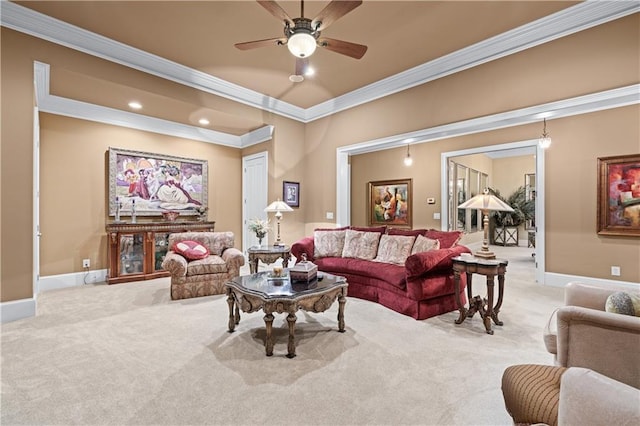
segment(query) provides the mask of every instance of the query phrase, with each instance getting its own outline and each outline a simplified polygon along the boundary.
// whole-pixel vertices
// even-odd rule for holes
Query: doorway
[[[254,233],[248,232],[247,227],[249,220],[254,218],[267,219],[267,214],[264,210],[268,203],[268,152],[265,151],[243,157],[243,178],[242,182],[243,192],[243,214],[242,249],[245,254],[248,248],[258,243],[258,239]]]
[[[442,200],[450,200],[455,195],[454,190],[458,182],[450,179],[457,176],[451,175],[451,164],[455,157],[482,154],[496,158],[508,156],[535,155],[535,179],[529,189],[536,194],[535,217],[535,229],[534,265],[536,269],[535,276],[538,283],[543,285],[545,268],[544,255],[545,240],[544,225],[544,160],[545,150],[539,147],[537,139],[504,144],[481,147],[458,151],[447,152],[441,153],[441,194]],[[441,230],[451,229],[450,219],[452,214],[453,204],[449,202],[443,202],[441,210]],[[488,184],[491,185],[491,177],[488,177]]]

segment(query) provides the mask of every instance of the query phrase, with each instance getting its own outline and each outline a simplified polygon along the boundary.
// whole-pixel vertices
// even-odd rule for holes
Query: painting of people
[[[598,167],[599,171],[598,180],[598,235],[613,235],[640,236],[640,154],[598,158]]]
[[[412,185],[412,179],[369,182],[369,223],[371,226],[383,224],[393,226],[408,227],[412,227],[412,217],[411,213],[412,205],[411,199]]]
[[[130,215],[135,208],[136,215],[147,216],[160,215],[166,211],[178,211],[182,214],[196,214],[197,210],[203,206],[207,207],[207,186],[208,174],[207,161],[126,150],[114,148],[109,148],[109,209],[110,215],[115,215],[117,207],[122,215]]]

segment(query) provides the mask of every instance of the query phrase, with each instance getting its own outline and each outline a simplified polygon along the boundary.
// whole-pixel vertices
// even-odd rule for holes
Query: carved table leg
[[[486,311],[483,316],[484,323],[487,334],[494,334],[494,332],[491,328],[491,319],[493,315],[493,307],[494,285],[494,275],[489,274],[487,277],[487,291],[488,295],[487,306]]]
[[[240,309],[238,304],[236,302],[235,307],[235,323],[236,325],[239,324],[240,320]]]
[[[454,269],[454,289],[456,300],[457,305],[459,310],[459,318],[454,322],[457,324],[461,324],[464,320],[466,318],[467,310],[462,304],[460,296],[460,271]]]
[[[250,273],[253,274],[257,273],[259,260],[257,256],[255,256],[249,255],[249,259],[248,261],[250,269]]]
[[[469,310],[467,313],[466,317],[471,319],[477,310],[478,309],[472,309],[472,302],[473,298],[472,293],[472,281],[473,273],[467,271],[466,274],[466,284],[467,298],[469,306]]]
[[[283,260],[282,264],[283,268],[287,268],[288,267],[288,263],[290,259],[290,253],[285,253],[283,256]]]
[[[293,358],[296,356],[295,351],[295,339],[294,335],[295,331],[295,325],[297,318],[295,312],[290,312],[287,318],[289,329],[288,351],[287,358]]]
[[[341,332],[345,332],[344,310],[346,299],[344,292],[343,290],[339,295],[338,300],[339,305],[338,316],[338,331]]]
[[[235,326],[237,323],[234,316],[234,307],[235,303],[232,291],[230,289],[226,291],[228,296],[227,301],[229,308],[229,313],[228,330],[229,332],[233,332],[235,330]]]
[[[273,346],[274,346],[272,334],[272,325],[274,317],[271,313],[267,313],[264,318],[266,329],[265,348],[267,356],[273,356]]]
[[[505,275],[501,273],[498,277],[498,282],[499,286],[498,291],[498,300],[493,310],[491,317],[496,325],[501,326],[503,325],[503,322],[498,319],[498,315],[503,301],[504,283]]]

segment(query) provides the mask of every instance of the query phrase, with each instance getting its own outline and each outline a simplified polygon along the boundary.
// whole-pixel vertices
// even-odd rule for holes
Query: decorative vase
[[[266,234],[262,232],[256,232],[256,236],[258,239],[259,246],[262,246],[262,241]]]

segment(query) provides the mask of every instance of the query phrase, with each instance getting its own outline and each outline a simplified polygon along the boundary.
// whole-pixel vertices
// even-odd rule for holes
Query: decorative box
[[[304,281],[309,282],[316,279],[317,275],[318,267],[314,263],[304,260],[295,265],[294,267],[289,268],[289,273],[291,281]]]

